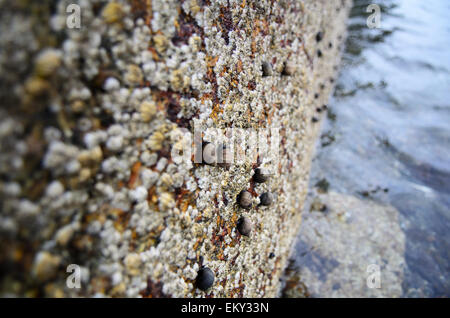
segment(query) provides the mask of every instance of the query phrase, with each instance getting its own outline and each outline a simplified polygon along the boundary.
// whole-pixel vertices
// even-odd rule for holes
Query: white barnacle
[[[148,147],[153,150],[161,150],[163,145],[162,145],[164,140],[164,136],[161,132],[157,131],[151,135],[147,142]]]
[[[173,184],[173,180],[171,175],[167,173],[163,173],[160,178],[160,180],[161,184],[167,187],[171,187]]]
[[[112,91],[116,90],[120,88],[120,83],[116,78],[112,77],[108,77],[105,81],[103,87],[106,91]]]
[[[41,281],[43,281],[53,277],[57,274],[57,269],[61,261],[60,257],[53,255],[46,251],[43,251],[38,253],[34,261],[33,268],[33,273],[35,277]]]
[[[129,194],[130,198],[134,201],[139,202],[146,200],[148,193],[146,188],[142,186],[140,186],[135,189],[130,191]]]
[[[155,103],[152,101],[146,101],[142,102],[139,109],[141,116],[142,120],[145,122],[149,122],[155,115],[157,110],[156,107]]]
[[[127,69],[127,73],[125,75],[125,81],[131,85],[136,85],[140,84],[143,80],[143,75],[142,71],[139,66],[132,64],[130,65],[129,65]]]
[[[39,54],[36,59],[35,64],[35,71],[39,76],[46,77],[52,75],[61,64],[62,60],[61,57],[61,53],[59,50],[51,49],[46,49]]]
[[[158,161],[158,162],[156,166],[156,169],[159,171],[163,171],[166,167],[168,163],[168,162],[167,158],[163,157]]]
[[[168,192],[164,192],[160,194],[159,199],[159,206],[161,210],[166,210],[175,207],[175,201],[172,194]]]
[[[64,188],[60,181],[54,181],[48,185],[46,189],[46,196],[50,198],[56,198],[62,195],[64,191]]]
[[[122,148],[123,144],[123,137],[119,135],[117,136],[113,136],[108,139],[106,145],[107,148],[112,151],[118,151]]]
[[[69,224],[59,229],[55,235],[55,241],[61,246],[66,246],[72,237],[75,231],[75,227],[71,224]]]

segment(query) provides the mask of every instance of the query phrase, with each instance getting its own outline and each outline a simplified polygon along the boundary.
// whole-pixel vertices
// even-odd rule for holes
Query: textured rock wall
[[[300,211],[306,194],[310,160],[319,120],[333,85],[350,1],[305,0],[301,1],[218,1],[198,0],[34,1],[0,1],[0,192],[1,204],[0,227],[0,291],[2,295],[50,296],[239,297],[277,296],[280,278],[301,219]],[[174,156],[173,150],[192,145],[181,137],[185,131],[193,133],[202,131],[204,142],[216,142],[207,128],[239,128],[263,131],[274,128],[279,134],[279,143],[273,141],[278,153],[264,151],[239,163],[209,165]],[[229,149],[236,143],[236,151],[254,150],[254,136],[242,138],[230,135],[224,145]],[[197,273],[202,266],[211,269],[215,277],[213,285],[205,291],[196,288]],[[71,288],[66,284],[68,264],[80,265],[81,288]],[[81,28],[69,29],[66,22],[74,11],[66,12],[70,3],[79,4],[81,11]],[[274,173],[264,183],[257,183],[253,177],[256,168],[269,169]],[[249,236],[241,235],[237,228],[240,217],[246,217],[253,227]],[[242,190],[249,190],[251,207],[246,209],[236,203]],[[273,193],[273,202],[268,206],[261,205],[259,196],[265,192]]]

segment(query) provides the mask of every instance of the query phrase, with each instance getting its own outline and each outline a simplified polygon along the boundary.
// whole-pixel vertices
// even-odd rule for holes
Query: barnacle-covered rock
[[[278,295],[280,278],[301,219],[300,213],[306,194],[309,168],[314,142],[319,126],[312,123],[311,118],[323,115],[315,110],[326,103],[333,85],[321,86],[335,76],[340,46],[345,38],[345,21],[352,1],[289,0],[285,1],[116,0],[83,2],[80,29],[67,24],[67,1],[0,1],[0,145],[0,266],[12,270],[0,272],[0,295],[16,296],[237,297],[272,297]],[[70,264],[80,266],[82,288],[66,288]],[[205,145],[211,148],[210,164],[204,164],[202,153]],[[248,191],[240,204],[234,203],[243,188]],[[264,195],[271,192],[276,200]]]

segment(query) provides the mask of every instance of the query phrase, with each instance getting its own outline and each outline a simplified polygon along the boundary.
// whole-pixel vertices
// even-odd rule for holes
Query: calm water
[[[313,164],[311,185],[324,178],[328,181],[332,190],[393,205],[399,210],[401,227],[406,236],[405,260],[406,264],[403,286],[404,296],[450,296],[450,30],[450,0],[401,0],[383,1],[380,29],[368,29],[365,23],[368,15],[365,11],[368,4],[376,1],[355,1],[349,23],[349,34],[340,75],[334,95],[330,103],[328,117],[323,126],[320,146]]]

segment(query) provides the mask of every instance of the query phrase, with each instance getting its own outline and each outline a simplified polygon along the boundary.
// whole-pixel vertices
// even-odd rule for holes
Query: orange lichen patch
[[[228,70],[226,66],[224,66],[223,69],[219,75],[222,77],[226,74]]]
[[[196,250],[198,249],[198,247],[203,240],[203,238],[199,238],[199,240],[198,238],[195,244],[194,242],[193,249]]]
[[[139,162],[134,163],[131,169],[131,173],[130,177],[128,181],[128,188],[133,189],[136,187],[136,182],[138,178],[140,169],[142,165],[142,163],[138,161]]]
[[[237,66],[236,66],[238,74],[239,72],[240,74],[243,70],[243,64],[241,60],[238,60]]]
[[[238,217],[238,216],[236,212],[233,212],[233,214],[231,218],[231,221],[234,227],[237,223]]]
[[[242,298],[243,294],[243,291],[244,287],[245,286],[241,285],[237,288],[234,288],[230,293],[230,298]]]
[[[208,68],[213,68],[218,60],[219,57],[217,56],[213,57],[208,55],[205,59],[206,59],[206,63]]]
[[[218,115],[219,113],[223,113],[223,109],[221,108],[220,104],[215,104],[213,107],[213,109],[210,115],[210,119],[211,117],[212,119],[216,120],[218,119]]]
[[[196,222],[200,222],[201,221],[203,216],[202,217],[202,213],[200,213],[196,216],[195,221]]]
[[[252,29],[252,38],[254,39],[260,32],[259,20],[256,20],[254,24],[254,27]]]
[[[110,206],[106,204],[105,204],[101,206],[97,212],[87,214],[84,216],[86,224],[87,223],[92,223],[93,221],[97,221],[101,223],[102,225],[106,220],[108,211],[110,208]]]
[[[211,118],[215,121],[216,121],[218,116],[217,115],[217,114],[214,110],[215,106],[214,105],[213,110],[210,115],[210,119]]]
[[[126,225],[125,225],[119,221],[115,221],[117,222],[114,222],[114,227],[119,233],[123,233],[126,228]]]
[[[133,247],[136,246],[138,247],[134,250],[139,253],[140,253],[151,248],[151,247],[156,245],[158,241],[162,231],[163,231],[165,227],[161,225],[159,227],[154,230],[153,230],[147,235],[143,237],[139,238],[139,240],[137,240],[137,235],[136,237],[133,241]]]
[[[131,214],[123,211],[124,210],[118,209],[112,209],[110,213],[110,214],[115,216],[116,219],[114,223],[114,226],[117,231],[121,233],[125,230],[127,226],[131,215],[129,215]]]
[[[163,225],[162,225],[158,226],[158,227],[155,231],[155,233],[158,233],[158,236],[165,228],[165,226]]]
[[[203,105],[204,103],[204,101],[209,100],[213,97],[212,96],[210,93],[204,93],[201,97],[200,99],[202,103]]]
[[[24,252],[22,248],[18,247],[19,248],[14,248],[11,254],[11,258],[14,262],[18,262],[21,261],[24,255]]]
[[[155,60],[157,63],[160,59],[159,56],[155,48],[151,47],[150,47],[147,49],[151,52],[153,60]]]
[[[246,5],[246,0],[243,0],[240,6],[242,8],[244,8]]]
[[[120,217],[124,212],[123,210],[116,208],[109,208],[109,206],[105,205],[105,209],[107,209],[107,212],[109,216],[111,216],[116,219]]]
[[[258,24],[260,33],[264,35],[270,34],[269,33],[269,22],[265,20],[266,19],[256,20],[256,24]]]
[[[255,184],[253,180],[252,179],[250,186],[251,187],[246,190],[252,194],[252,196],[257,197],[258,195],[256,191],[255,190],[254,186]]]
[[[220,215],[217,215],[216,222],[217,227],[221,227],[221,219]]]
[[[82,235],[76,236],[74,240],[73,241],[72,246],[76,249],[80,251],[91,251],[93,247],[94,243],[94,238],[91,236],[87,234],[86,235]]]
[[[175,199],[176,201],[176,205],[180,210],[182,213],[186,212],[188,208],[190,205],[194,205],[195,201],[195,195],[185,188],[182,188],[177,190]]]
[[[267,114],[267,122],[269,126],[271,125],[273,112],[269,111]]]
[[[151,203],[155,205],[157,204],[158,200],[158,197],[156,193],[156,188],[154,187],[150,187],[152,188],[148,189],[148,195],[147,200]],[[158,210],[157,206],[153,207]]]
[[[186,212],[189,206],[190,205],[188,201],[183,201],[180,207],[182,212],[184,212],[182,213]]]
[[[126,287],[124,282],[122,282],[115,286],[110,290],[110,293],[112,297],[123,297]]]
[[[257,45],[256,40],[253,39],[251,43],[251,53],[252,51],[251,57],[254,58],[254,56],[257,50]]]
[[[226,260],[226,258],[223,254],[223,251],[225,247],[233,246],[236,245],[232,242],[231,244],[227,244],[225,241],[225,237],[231,234],[232,232],[231,224],[224,219],[218,215],[217,214],[216,223],[218,229],[215,233],[214,231],[211,238],[212,248],[213,251],[217,249],[217,258],[220,260]]]
[[[90,282],[90,286],[94,292],[95,291],[97,293],[105,293],[105,292],[110,286],[110,281],[109,277],[93,277]]]
[[[214,67],[208,67],[207,74],[206,72],[206,76],[211,82],[214,77],[215,79],[215,74],[213,68]]]
[[[250,109],[247,109],[247,117],[246,115],[248,123],[252,123],[251,122],[253,118],[253,114]]]
[[[221,250],[217,256],[218,259],[222,261],[226,260],[225,259],[225,258],[222,251]]]
[[[135,229],[132,229],[131,234],[131,238],[133,241],[137,239],[138,235]]]

